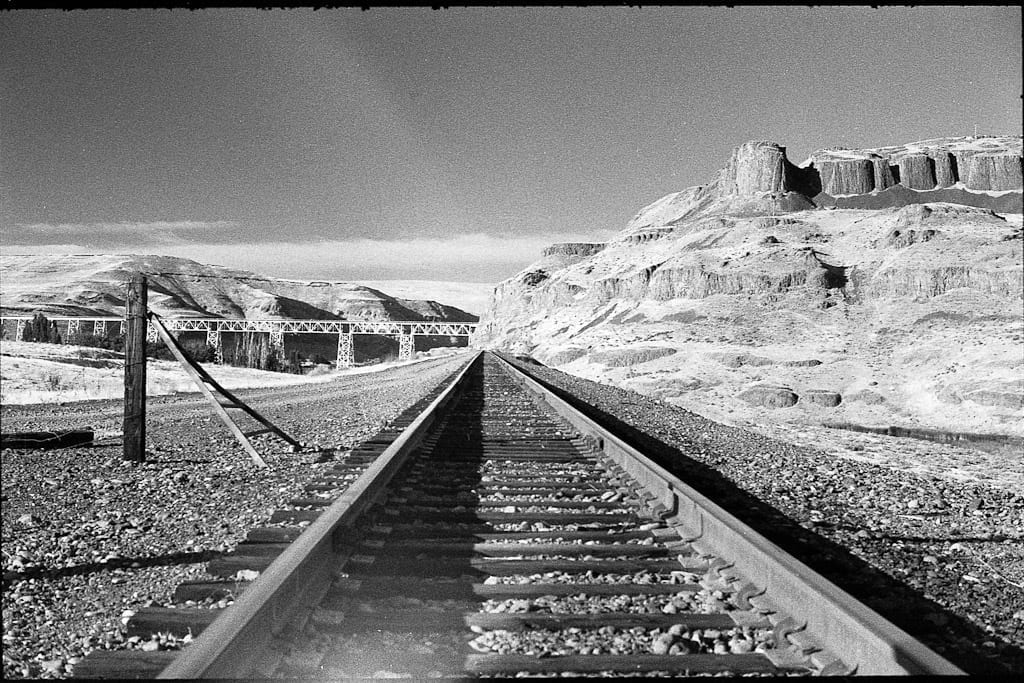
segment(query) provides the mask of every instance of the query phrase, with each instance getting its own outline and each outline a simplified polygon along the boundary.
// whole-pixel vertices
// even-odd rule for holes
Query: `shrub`
[[[101,348],[118,352],[123,352],[124,346],[124,339],[119,335],[113,337],[97,336],[91,333],[86,334],[82,333],[78,337],[75,343],[79,346],[95,348]]]
[[[155,342],[151,342],[147,341],[145,347],[145,357],[161,360],[175,360],[173,355],[162,340],[158,340]]]
[[[60,333],[58,332],[56,322],[51,322],[41,313],[36,313],[33,318],[25,327],[23,334],[22,340],[26,341],[62,344]]]
[[[237,339],[233,348],[224,348],[224,362],[239,367],[244,367],[272,371],[280,371],[282,366],[282,360],[276,350],[271,347],[267,335],[259,333],[246,332]]]
[[[185,351],[188,357],[199,363],[214,362],[216,359],[216,348],[200,340],[186,340],[180,344]]]
[[[303,373],[302,364],[303,360],[298,351],[292,350],[287,355],[287,357],[283,364],[283,369],[288,372],[301,375]]]

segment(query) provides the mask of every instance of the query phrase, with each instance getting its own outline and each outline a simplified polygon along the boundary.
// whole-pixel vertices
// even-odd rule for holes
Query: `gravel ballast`
[[[262,436],[256,446],[271,467],[258,471],[201,399],[188,395],[156,398],[149,402],[147,463],[131,465],[121,461],[121,404],[116,401],[1,408],[5,432],[93,426],[101,440],[95,447],[51,451],[3,451],[3,674],[9,678],[69,676],[76,661],[94,648],[147,647],[147,642],[126,643],[123,626],[134,609],[164,604],[179,582],[205,577],[205,562],[237,543],[332,463],[317,464],[314,453],[292,454],[278,441]],[[624,436],[821,573],[971,673],[1024,673],[1024,497],[1023,492],[824,453],[715,423],[659,401],[534,365],[522,366],[533,375],[584,400],[590,412],[614,414]],[[345,378],[321,385],[236,392],[296,438],[340,453],[366,438],[438,384],[468,358],[464,356]]]
[[[582,379],[550,368],[509,359],[551,387],[578,397],[570,401],[596,418],[615,427],[622,436],[804,562],[971,674],[1024,672],[1024,491],[942,476],[942,472],[917,473],[898,468],[898,439],[892,439],[892,465],[865,462],[786,443],[746,430],[716,423],[683,409],[640,394]],[[973,452],[965,448],[963,458],[969,463]]]
[[[91,427],[98,433],[95,446],[49,451],[2,451],[3,678],[68,677],[77,661],[95,648],[156,647],[126,642],[123,627],[134,609],[165,604],[179,582],[205,577],[205,562],[234,546],[286,501],[300,494],[304,485],[333,463],[315,461],[340,454],[367,438],[449,376],[469,357],[464,354],[367,374],[346,376],[327,383],[267,390],[240,390],[235,393],[296,439],[313,447],[294,455],[282,441],[264,435],[253,442],[270,467],[258,470],[202,398],[195,394],[150,398],[147,404],[147,460],[141,464],[123,462],[120,435],[122,408],[121,401],[95,401],[62,405],[2,406],[3,432],[51,430]]]

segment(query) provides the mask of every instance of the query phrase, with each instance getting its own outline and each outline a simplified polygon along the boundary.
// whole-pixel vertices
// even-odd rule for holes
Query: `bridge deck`
[[[336,320],[280,320],[212,318],[162,318],[162,321],[169,330],[176,331],[234,332],[317,333],[405,335],[470,336],[478,323],[460,322],[365,320],[340,319]],[[50,321],[69,322],[75,321],[76,326],[82,322],[103,323],[121,323],[124,319],[116,317],[46,316]],[[32,316],[0,316],[0,322],[13,321],[30,321]]]

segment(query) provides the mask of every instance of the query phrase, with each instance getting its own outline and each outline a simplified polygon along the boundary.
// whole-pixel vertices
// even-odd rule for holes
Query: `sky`
[[[669,193],[706,182],[741,142],[762,138],[783,144],[796,164],[823,146],[876,147],[950,135],[1021,133],[1021,9],[1012,7],[718,7],[482,8],[261,11],[257,9],[21,11],[0,13],[0,249],[5,253],[160,253],[290,278],[497,282],[528,266],[548,244],[561,241],[603,241],[621,230],[640,208]]]

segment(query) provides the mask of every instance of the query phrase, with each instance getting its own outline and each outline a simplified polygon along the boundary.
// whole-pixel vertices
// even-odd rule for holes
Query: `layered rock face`
[[[791,213],[824,206],[877,209],[929,202],[950,202],[1019,213],[1022,204],[1021,137],[993,137],[989,138],[943,138],[894,147],[870,149],[833,148],[816,151],[800,166],[791,163],[783,146],[767,141],[751,141],[735,148],[723,168],[706,184],[672,193],[643,208],[628,224],[621,239],[636,243],[662,238],[666,230],[707,216]]]
[[[932,152],[931,157],[934,165],[935,183],[937,187],[948,187],[954,185],[958,179],[955,163],[955,159],[949,151],[940,151]]]
[[[883,189],[894,184],[892,173],[887,161],[871,153],[865,157],[851,156],[823,156],[812,156],[812,167],[820,174],[821,191],[831,195],[844,194],[861,194],[868,193],[876,189]]]
[[[1019,350],[1024,328],[1020,315],[1024,285],[1021,215],[933,199],[946,195],[984,203],[1019,200],[1020,190],[991,190],[1013,183],[1013,152],[965,148],[967,141],[946,140],[873,150],[832,150],[815,154],[803,168],[791,165],[782,146],[758,141],[739,146],[708,184],[676,192],[646,206],[604,247],[555,245],[536,264],[497,286],[475,342],[524,354],[580,375],[629,387],[698,410],[787,413],[811,420],[831,419],[888,424],[915,421],[932,427],[976,431],[981,420],[990,431],[1024,431],[1024,415],[1014,401],[1004,399],[1006,383],[1019,373]],[[867,206],[829,210],[813,205],[831,190],[842,196],[832,203],[863,201]],[[968,188],[960,172],[978,167],[975,183],[989,188],[984,195]],[[852,188],[862,193],[841,197]]]
[[[785,172],[786,159],[785,148],[767,141],[746,143],[734,149],[725,170],[722,190],[728,194],[739,195],[752,195],[758,193],[781,193],[787,191]]]
[[[664,197],[642,209],[629,223],[623,237],[651,229],[664,230],[701,216],[740,213],[750,215],[761,215],[769,213],[798,211],[815,207],[810,198],[820,192],[820,181],[815,171],[808,172],[794,165],[787,159],[785,148],[773,142],[753,141],[741,145],[733,150],[725,167],[718,171],[707,185],[691,187]]]
[[[968,190],[1002,192],[1022,189],[1021,168],[1022,157],[1020,137],[993,137],[980,138],[940,138],[896,147],[856,150],[838,148],[816,151],[801,167],[817,171],[821,178],[821,190],[830,195],[854,195],[883,190],[898,185],[915,190],[930,190],[960,185]]]
[[[544,256],[558,256],[586,258],[595,254],[603,250],[606,245],[603,243],[557,243],[546,248],[542,252]]]
[[[934,161],[928,156],[924,154],[908,154],[898,159],[900,183],[911,189],[924,190],[933,189],[937,185],[934,169]]]
[[[1022,160],[1020,154],[1004,153],[991,154],[981,153],[970,157],[965,184],[971,189],[999,191],[1020,190],[1022,185]]]

